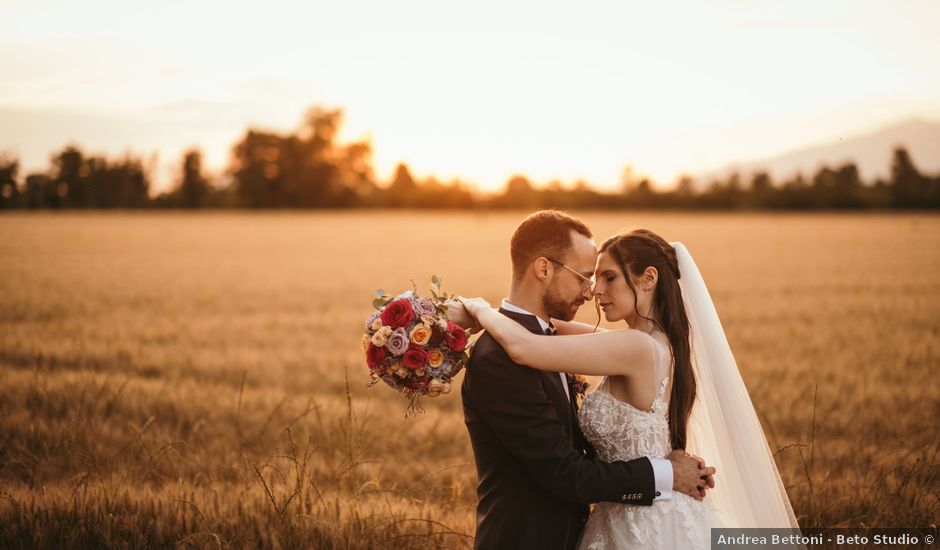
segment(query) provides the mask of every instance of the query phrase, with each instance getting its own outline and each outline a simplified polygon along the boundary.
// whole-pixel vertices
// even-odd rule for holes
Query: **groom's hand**
[[[716,472],[715,467],[707,467],[702,459],[689,454],[681,450],[675,450],[668,457],[673,467],[673,489],[685,493],[701,501],[705,496],[707,489],[715,487],[714,476]]]

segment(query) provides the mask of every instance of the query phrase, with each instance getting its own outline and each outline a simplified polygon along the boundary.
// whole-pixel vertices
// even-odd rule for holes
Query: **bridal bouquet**
[[[422,297],[413,290],[391,297],[382,290],[377,290],[373,306],[378,310],[366,320],[362,345],[371,377],[370,387],[381,381],[404,394],[409,401],[406,416],[422,411],[417,399],[421,396],[434,397],[450,393],[452,378],[467,364],[467,331],[447,319],[445,301],[450,297],[440,290],[441,279],[434,275],[432,279],[431,299]]]

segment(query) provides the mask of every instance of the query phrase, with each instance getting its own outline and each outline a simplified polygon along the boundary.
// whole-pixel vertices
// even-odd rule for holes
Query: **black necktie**
[[[552,322],[548,322],[548,326],[545,330],[545,335],[549,335],[549,336],[557,334],[556,333],[556,329]]]

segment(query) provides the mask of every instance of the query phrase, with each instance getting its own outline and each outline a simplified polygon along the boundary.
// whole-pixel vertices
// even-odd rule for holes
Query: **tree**
[[[281,139],[278,135],[271,133],[249,130],[241,141],[233,147],[233,159],[231,169],[235,183],[240,205],[251,208],[278,207],[283,199],[281,192],[283,185],[281,180],[282,172],[280,164],[281,146]]]
[[[17,207],[19,205],[20,195],[16,180],[16,176],[19,168],[19,161],[15,159],[0,156],[0,209],[8,209]]]
[[[822,166],[817,172],[813,178],[811,186],[812,204],[812,208],[832,208],[838,203],[837,186],[837,173],[826,166]]]
[[[775,191],[771,177],[766,171],[761,171],[753,174],[747,199],[748,206],[752,208],[763,208],[768,206],[772,203],[774,191]]]
[[[308,208],[313,207],[345,207],[357,205],[361,193],[370,191],[371,179],[371,145],[366,142],[359,142],[343,145],[337,144],[335,140],[342,121],[341,111],[313,108],[308,112],[298,133],[285,135],[249,130],[243,139],[235,145],[230,172],[233,176],[239,201],[242,205],[255,208],[288,207]]]
[[[61,208],[66,192],[65,184],[58,184],[46,174],[31,174],[26,177],[25,184],[25,204],[27,208],[32,209],[55,208]]]
[[[524,175],[516,174],[507,181],[503,195],[494,203],[500,206],[515,208],[536,208],[538,200],[537,192],[529,180]]]
[[[417,197],[415,206],[425,208],[465,208],[473,206],[473,197],[470,192],[458,179],[445,184],[434,177],[430,177],[417,184]]]
[[[924,207],[929,193],[929,180],[921,175],[915,166],[907,151],[904,147],[897,147],[894,151],[891,168],[891,181],[893,206],[900,208],[913,208]]]
[[[627,164],[623,168],[619,182],[619,187],[622,193],[626,195],[639,184],[642,178],[638,177],[634,171],[632,165]]]
[[[52,157],[53,168],[52,177],[58,198],[58,205],[64,207],[86,207],[91,205],[91,196],[83,180],[87,173],[83,155],[75,146],[67,146],[63,151]]]
[[[387,198],[386,205],[393,207],[412,207],[416,205],[417,197],[417,184],[405,163],[399,163],[396,167],[393,177],[387,191]]]
[[[55,191],[53,195],[47,192],[41,193],[56,207],[79,208],[136,208],[146,206],[149,201],[149,180],[141,160],[129,155],[118,161],[109,161],[102,157],[86,157],[76,146],[67,146],[64,150],[52,157],[53,168],[51,177]]]
[[[656,200],[656,194],[649,179],[644,178],[631,188],[627,188],[625,200],[628,207],[647,208],[653,206]]]
[[[179,190],[180,198],[180,205],[185,208],[197,208],[204,206],[209,190],[208,181],[202,174],[202,155],[200,151],[196,149],[190,149],[184,153],[182,168],[182,179]]]
[[[727,209],[733,209],[745,206],[745,201],[746,193],[742,187],[740,176],[736,171],[729,176],[728,182],[715,181],[711,183],[709,187],[699,198],[698,205],[706,208]]]
[[[376,193],[377,188],[374,182],[374,174],[372,162],[372,144],[366,141],[348,144],[342,147],[338,161],[338,172],[339,182],[342,187],[353,192],[358,203],[367,201]]]
[[[412,193],[416,190],[417,185],[409,169],[405,163],[399,163],[396,167],[395,173],[392,179],[389,189],[395,192],[405,194]]]
[[[837,169],[835,183],[835,191],[836,201],[834,205],[837,208],[858,208],[864,206],[862,190],[862,183],[857,167],[854,163],[850,162]]]

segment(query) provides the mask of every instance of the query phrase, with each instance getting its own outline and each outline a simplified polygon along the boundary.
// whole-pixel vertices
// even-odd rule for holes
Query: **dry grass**
[[[359,350],[360,331],[374,288],[402,289],[441,274],[447,290],[499,300],[508,284],[508,236],[523,214],[401,213],[36,214],[0,216],[0,543],[13,547],[114,546],[389,548],[466,547],[471,543],[476,477],[457,395],[427,402],[425,415],[405,420],[403,399],[382,386],[366,391],[367,374]],[[764,422],[803,526],[927,526],[938,518],[940,385],[940,217],[925,215],[775,215],[593,213],[583,216],[601,239],[621,228],[644,226],[688,244],[706,277],[753,398]]]

